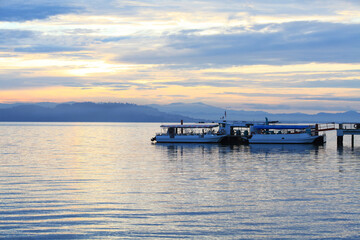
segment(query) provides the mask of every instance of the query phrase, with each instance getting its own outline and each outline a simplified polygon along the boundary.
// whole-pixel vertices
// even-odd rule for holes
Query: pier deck
[[[343,146],[343,139],[344,135],[351,135],[351,146],[354,147],[354,135],[360,135],[360,123],[342,123],[344,124],[339,124],[339,127],[336,129],[337,133],[337,145],[339,146]]]

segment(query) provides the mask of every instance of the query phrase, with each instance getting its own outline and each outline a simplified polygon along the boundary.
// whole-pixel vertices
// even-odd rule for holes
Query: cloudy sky
[[[201,102],[229,109],[264,110],[271,112],[335,112],[353,110],[360,111],[360,0],[221,0],[67,0],[0,0],[0,102],[64,102],[68,101],[129,102],[138,104],[184,102]]]

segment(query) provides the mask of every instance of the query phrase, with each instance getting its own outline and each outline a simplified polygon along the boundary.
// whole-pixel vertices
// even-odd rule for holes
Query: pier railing
[[[337,124],[340,126],[336,129],[351,130],[360,130],[360,123],[341,123]]]
[[[323,123],[321,124],[316,124],[316,131],[325,131],[336,130],[338,126],[337,125],[339,124],[335,123]]]
[[[337,130],[341,129],[346,130],[360,130],[360,123],[348,123],[344,122],[346,123],[326,123],[316,124],[317,127],[317,131],[324,131]]]

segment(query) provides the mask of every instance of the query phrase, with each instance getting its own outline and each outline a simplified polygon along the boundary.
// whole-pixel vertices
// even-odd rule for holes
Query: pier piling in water
[[[337,146],[343,146],[343,136],[337,136]]]

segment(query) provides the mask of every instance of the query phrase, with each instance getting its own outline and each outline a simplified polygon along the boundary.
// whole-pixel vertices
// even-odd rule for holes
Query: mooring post
[[[354,147],[354,135],[352,133],[351,138],[351,145],[353,149]]]

